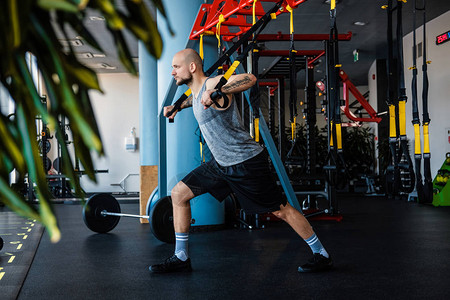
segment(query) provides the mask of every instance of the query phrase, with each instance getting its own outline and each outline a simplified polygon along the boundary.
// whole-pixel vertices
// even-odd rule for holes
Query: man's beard
[[[192,81],[192,76],[190,73],[188,78],[180,79],[179,83],[178,81],[177,84],[178,86],[185,85],[183,84],[189,85]]]

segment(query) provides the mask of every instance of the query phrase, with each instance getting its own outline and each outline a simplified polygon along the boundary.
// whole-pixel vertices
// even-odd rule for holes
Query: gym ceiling
[[[386,11],[380,8],[388,1],[378,0],[339,0],[337,4],[337,26],[340,34],[352,32],[352,40],[340,42],[339,47],[340,60],[344,69],[355,85],[367,85],[368,70],[375,59],[382,59],[386,57],[386,28],[387,18]],[[95,11],[89,11],[86,17],[86,25],[98,40],[105,51],[106,56],[102,57],[96,50],[86,45],[75,46],[75,51],[79,54],[80,60],[87,65],[95,68],[98,73],[121,73],[126,71],[121,65],[114,50],[113,42],[105,28],[105,22],[98,17]],[[330,25],[329,18],[329,12],[330,6],[326,0],[308,0],[294,10],[294,34],[328,34]],[[427,22],[450,10],[450,0],[426,0],[427,16]],[[269,24],[262,33],[278,33],[289,34],[289,14],[283,14]],[[412,31],[412,16],[413,0],[408,0],[403,7],[403,31],[405,35]],[[298,50],[319,50],[323,48],[323,42],[296,42],[294,47]],[[264,48],[272,50],[289,50],[289,42],[278,42],[266,42]],[[127,34],[126,39],[130,46],[131,53],[137,66],[138,60],[138,50],[137,41]],[[316,67],[316,79],[322,78],[325,73],[325,60]],[[260,73],[272,63],[274,57],[260,59]],[[299,86],[303,85],[304,79],[303,72],[299,72],[298,76]],[[359,50],[359,60],[354,62],[353,50]],[[422,25],[422,16],[418,12],[417,27]],[[267,10],[273,3],[263,3],[263,7]],[[435,36],[429,36],[428,43],[434,43]],[[417,5],[422,6],[422,0],[417,0]],[[124,6],[119,0],[117,6]],[[364,23],[357,26],[357,22]],[[211,4],[212,0],[206,1]]]

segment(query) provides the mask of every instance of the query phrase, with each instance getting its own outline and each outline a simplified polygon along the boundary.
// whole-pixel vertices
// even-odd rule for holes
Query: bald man
[[[285,221],[307,242],[313,253],[313,258],[298,268],[298,272],[316,272],[331,269],[333,264],[329,255],[315,234],[306,218],[286,201],[270,169],[267,151],[252,139],[242,124],[233,94],[241,92],[246,90],[256,83],[256,78],[251,74],[232,75],[220,91],[230,100],[227,101],[222,97],[216,101],[218,106],[210,98],[221,76],[209,78],[205,75],[202,66],[202,61],[197,52],[191,49],[185,49],[175,55],[172,62],[172,75],[178,85],[186,85],[192,90],[192,96],[183,102],[180,109],[169,115],[174,106],[168,106],[164,108],[164,115],[170,119],[174,118],[178,112],[192,106],[194,115],[199,124],[201,132],[213,156],[212,160],[199,166],[175,185],[171,192],[176,243],[174,254],[162,263],[150,266],[150,271],[157,273],[192,271],[191,262],[188,252],[188,241],[191,217],[190,199],[205,193],[210,193],[219,201],[223,201],[230,193],[234,193],[241,207],[248,213],[252,214],[270,212]]]

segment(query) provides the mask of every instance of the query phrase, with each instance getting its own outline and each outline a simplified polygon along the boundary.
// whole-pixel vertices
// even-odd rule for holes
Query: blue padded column
[[[160,195],[168,194],[175,184],[201,163],[198,130],[198,125],[195,119],[191,107],[181,112],[175,119],[175,123],[169,123],[165,120],[166,133],[167,169],[167,191],[159,191]],[[158,101],[160,109],[172,81],[171,71],[172,59],[177,52],[185,48],[188,41],[188,37],[198,11],[203,1],[199,0],[193,0],[188,2],[183,0],[173,0],[169,1],[164,1],[165,8],[172,26],[175,32],[175,36],[170,36],[162,16],[158,15],[158,27],[163,37],[164,47],[162,58],[158,61]],[[223,203],[218,203],[213,197],[208,194],[191,200],[192,216],[195,220],[194,226],[224,224],[224,207]],[[187,86],[182,86],[177,89],[172,103],[182,95],[187,90]],[[159,170],[163,174],[164,170]]]
[[[139,42],[139,85],[140,127],[140,166],[147,166],[158,165],[158,148],[157,137],[158,124],[157,121],[158,109],[157,70],[157,64],[156,59],[149,55],[142,42]]]

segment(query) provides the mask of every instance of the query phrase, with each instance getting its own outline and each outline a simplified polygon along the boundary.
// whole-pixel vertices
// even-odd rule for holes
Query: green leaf
[[[100,9],[103,14],[104,15],[109,27],[115,30],[120,30],[124,28],[125,24],[122,19],[119,15],[114,4],[109,0],[93,0],[91,1],[96,8]]]
[[[17,0],[8,0],[9,7],[10,11],[11,29],[12,35],[13,36],[12,41],[12,45],[14,48],[18,48],[21,42],[21,38],[19,20],[17,2]]]
[[[161,57],[163,45],[162,39],[157,28],[156,23],[151,15],[147,10],[146,14],[142,9],[142,7],[132,6],[134,5],[129,4],[129,9],[133,12],[137,12],[130,17],[123,15],[123,16],[128,28],[135,36],[143,42],[148,52],[155,57],[157,58]]]
[[[49,127],[54,128],[57,123],[56,119],[48,114],[47,110],[42,103],[40,95],[38,94],[32,77],[27,66],[25,59],[24,54],[20,54],[15,57],[21,74],[24,82],[20,82],[18,88],[23,90],[21,94],[27,99],[29,98],[33,101],[29,103],[29,104],[36,108],[37,112],[42,116],[43,120],[47,123]]]
[[[132,62],[132,57],[125,40],[121,31],[118,31],[110,29],[110,32],[113,34],[114,38],[115,44],[118,50],[119,58],[120,59],[122,63],[129,72],[134,75],[137,75],[137,71],[135,67],[133,60]]]
[[[37,2],[39,6],[43,8],[44,9],[50,10],[54,9],[58,9],[74,13],[74,12],[78,12],[78,6],[73,4],[72,1],[62,0],[38,0]]]
[[[55,75],[52,74],[53,81],[57,80],[58,81],[55,86],[58,90],[65,101],[61,103],[63,107],[80,129],[82,133],[83,141],[98,152],[102,152],[102,145],[99,137],[95,135],[90,127],[87,123],[80,111],[80,109],[73,94],[72,88],[68,83],[66,73],[54,45],[40,24],[37,18],[32,15],[31,19],[35,27],[38,34],[42,39],[46,45],[50,55],[49,55],[55,68]]]
[[[73,2],[72,1],[62,0],[38,0],[37,2],[40,7],[47,10],[51,10],[55,9],[58,10],[62,10],[74,13],[79,11],[79,9],[77,5],[73,4]]]
[[[19,214],[25,217],[35,219],[41,222],[41,218],[38,213],[36,209],[27,202],[23,200],[20,195],[10,188],[9,183],[0,177],[0,193],[2,202],[14,211]]]
[[[98,50],[102,52],[104,52],[101,47],[86,27],[84,26],[83,21],[83,15],[79,13],[79,14],[66,13],[62,12],[61,13],[60,15],[62,19],[72,27],[72,29],[76,31],[78,35],[82,37],[85,41]]]
[[[161,13],[163,17],[164,17],[167,24],[168,28],[169,31],[172,36],[174,35],[174,32],[171,26],[170,21],[167,16],[166,12],[165,11],[164,4],[163,6],[162,0],[151,0],[155,6]],[[139,0],[141,1],[143,0]]]
[[[2,137],[0,143],[8,154],[10,158],[16,167],[20,170],[25,170],[25,164],[20,147],[15,139],[11,133],[10,128],[8,128],[7,124],[9,121],[0,113],[0,136]]]
[[[101,90],[95,72],[79,63],[72,50],[69,54],[64,53],[56,32],[62,32],[67,37],[66,29],[68,25],[88,43],[101,51],[99,43],[83,24],[86,7],[97,9],[102,13],[115,40],[117,51],[122,62],[131,73],[136,74],[136,69],[123,33],[123,29],[128,29],[142,41],[152,55],[159,57],[162,51],[162,40],[153,17],[142,0],[125,0],[128,5],[117,7],[116,0],[5,0],[0,3],[0,81],[15,101],[16,115],[13,121],[1,115],[0,121],[0,196],[3,202],[21,215],[35,219],[44,224],[53,241],[57,241],[60,236],[57,222],[49,200],[52,196],[49,190],[36,139],[36,117],[41,115],[43,121],[56,131],[55,136],[61,143],[61,154],[66,158],[62,170],[80,197],[84,197],[62,130],[57,124],[57,118],[64,118],[69,121],[73,137],[75,152],[90,179],[95,180],[95,175],[91,149],[103,156],[103,147],[89,96],[89,90],[96,89]],[[9,187],[8,181],[9,171],[14,166],[20,177],[19,182],[23,182],[26,175],[35,186],[34,190],[39,200],[39,212],[23,198],[24,197]],[[50,105],[47,112],[41,101],[34,82],[35,69],[31,73],[25,57],[29,51],[36,57],[38,69],[42,75]],[[152,0],[158,10],[166,17],[161,0]],[[55,15],[58,23],[53,23]]]
[[[78,81],[86,87],[90,89],[94,89],[102,92],[99,83],[96,73],[87,67],[79,63],[76,59],[72,58],[68,58],[62,61],[64,66],[68,73],[74,77]]]
[[[50,209],[49,202],[51,195],[48,189],[42,161],[39,156],[39,152],[35,137],[31,136],[32,133],[36,132],[34,117],[33,107],[26,107],[21,103],[16,106],[16,113],[17,121],[22,138],[23,146],[23,151],[29,172],[29,180],[37,184],[35,188],[40,205],[39,206],[42,222],[46,227],[49,233],[52,242],[57,242],[60,238],[60,232],[57,225],[56,219]]]

